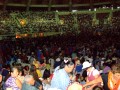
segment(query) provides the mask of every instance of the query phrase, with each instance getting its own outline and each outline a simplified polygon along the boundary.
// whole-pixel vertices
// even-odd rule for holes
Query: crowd
[[[72,13],[66,14],[69,12],[67,12],[64,14],[59,14],[59,12],[34,12],[30,11],[28,12],[10,11],[11,12],[5,11],[7,12],[0,11],[0,26],[2,31],[1,34],[14,34],[17,32],[24,33],[28,33],[42,32],[46,32],[50,31],[51,32],[60,31],[64,31],[64,32],[68,31],[72,31],[76,30],[80,32],[81,30],[86,29],[92,30],[98,28],[99,26],[101,30],[111,29],[119,27],[119,11],[113,12],[111,17],[110,15],[109,17],[109,13],[97,13],[95,18],[94,14],[80,14],[76,12],[77,13]],[[9,30],[9,33],[8,32]]]
[[[117,17],[117,12],[113,18],[112,24],[106,25],[92,26],[92,16],[87,14],[79,15],[77,19],[78,23],[73,21],[76,20],[72,15],[62,15],[58,17],[61,21],[60,25],[63,28],[69,30],[64,34],[56,35],[54,36],[30,38],[31,37],[25,38],[21,38],[12,40],[10,39],[4,39],[0,41],[0,89],[3,90],[30,90],[28,89],[35,90],[120,90],[120,43],[119,38],[120,40],[120,34],[119,17]],[[22,15],[26,17],[26,21],[29,21],[26,25],[32,24],[37,25],[34,21],[43,20],[39,24],[47,22],[48,19],[50,21],[55,20],[55,14],[49,13],[44,14],[40,13],[25,13],[13,12],[10,17],[17,17],[15,20],[18,18],[22,18]],[[74,32],[69,32],[70,28],[72,27],[73,23],[77,23],[81,25],[79,34]],[[0,17],[1,22],[0,29],[4,29],[4,20]],[[56,24],[56,22],[49,23],[54,25],[51,28],[60,30]],[[7,15],[8,14],[0,14],[4,16],[6,20],[10,21]],[[18,26],[18,29],[23,31],[24,25],[21,30]],[[13,19],[13,25],[17,25],[15,23]],[[48,23],[48,27],[44,27],[50,29],[49,24]],[[39,27],[35,26],[37,29]],[[68,25],[67,27],[64,25]]]
[[[119,28],[117,28],[113,30],[108,30],[108,32],[107,33],[103,31],[98,34],[98,31],[94,32],[90,30],[81,30],[80,34],[69,33],[61,35],[53,36],[38,38],[25,38],[17,39],[13,41],[9,40],[1,40],[0,43],[0,69],[1,74],[0,78],[1,82],[1,90],[29,90],[27,89],[36,90],[82,90],[83,87],[86,90],[98,90],[95,88],[99,88],[99,90],[119,90],[120,80],[120,55]]]

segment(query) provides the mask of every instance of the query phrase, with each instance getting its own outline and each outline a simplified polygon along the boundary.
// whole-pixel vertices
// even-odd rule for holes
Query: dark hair
[[[23,67],[25,68],[24,69],[27,71],[29,70],[29,66],[27,65]]]
[[[19,68],[18,70],[20,74],[21,71],[23,77],[24,73],[23,68]]]
[[[50,70],[45,69],[44,73],[43,74],[43,79],[46,79],[50,77]]]
[[[43,58],[41,61],[40,59],[40,64],[43,64],[44,62]]]
[[[30,72],[34,72],[36,70],[36,66],[35,65],[31,65]]]
[[[98,86],[96,86],[91,90],[103,90],[103,88]]]
[[[85,58],[83,56],[80,60],[80,62],[82,65],[85,61]]]
[[[116,63],[116,65],[115,63],[113,67],[112,65],[112,72],[115,73],[120,73],[120,64],[118,63]]]
[[[66,65],[70,65],[70,66],[74,65],[74,61],[73,60],[71,61],[67,59],[66,59],[61,63],[60,68],[60,69],[64,68]]]
[[[10,72],[14,72],[15,69],[19,70],[18,69],[17,67],[12,67],[10,70]]]
[[[40,80],[36,80],[34,86],[39,89],[39,86],[43,86],[41,81]]]

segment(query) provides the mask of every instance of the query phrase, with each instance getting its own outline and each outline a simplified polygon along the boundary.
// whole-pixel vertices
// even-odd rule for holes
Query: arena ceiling
[[[75,10],[79,10],[92,9],[101,7],[105,6],[110,7],[112,4],[115,8],[116,7],[120,5],[120,0],[0,0],[0,9],[5,10],[24,10],[22,11],[27,10],[37,10],[48,11],[63,10],[67,11],[70,10],[68,11]]]

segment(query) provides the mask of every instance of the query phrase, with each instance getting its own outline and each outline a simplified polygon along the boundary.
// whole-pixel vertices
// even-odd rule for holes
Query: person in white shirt
[[[54,69],[54,60],[55,59],[51,58],[49,60],[50,66],[51,64],[50,73],[53,73]]]
[[[86,69],[87,71],[87,78],[86,82],[89,82],[99,77],[100,75],[99,71],[92,66],[92,63],[90,63],[87,61],[86,60],[83,64],[83,65],[82,69]],[[94,86],[98,85],[99,83],[92,85],[89,87],[89,90],[92,90]]]

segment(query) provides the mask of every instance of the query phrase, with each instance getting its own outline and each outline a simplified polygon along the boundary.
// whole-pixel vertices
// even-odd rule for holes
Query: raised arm
[[[86,84],[83,85],[83,87],[84,87],[95,84],[102,82],[102,79],[100,75],[99,77],[94,80],[91,81],[86,83]]]

